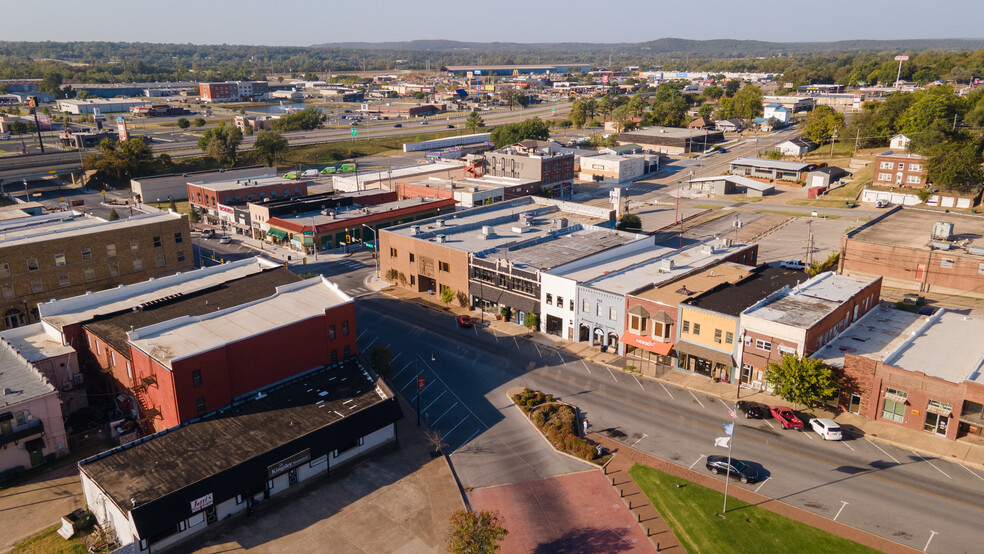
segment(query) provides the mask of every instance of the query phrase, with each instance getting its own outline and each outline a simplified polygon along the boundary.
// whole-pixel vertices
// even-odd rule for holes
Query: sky
[[[774,0],[703,0],[685,3],[678,0],[564,0],[468,2],[393,0],[261,0],[46,0],[41,8],[32,2],[0,0],[0,13],[6,22],[0,28],[0,41],[108,41],[213,44],[247,44],[301,46],[333,42],[384,42],[423,39],[440,39],[482,42],[639,42],[667,37],[693,39],[750,39],[781,42],[862,39],[959,38],[984,38],[984,0],[829,0],[818,2],[778,2]]]

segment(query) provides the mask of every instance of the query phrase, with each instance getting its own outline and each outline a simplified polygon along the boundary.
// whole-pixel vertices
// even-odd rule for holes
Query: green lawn
[[[812,554],[827,553],[872,553],[877,551],[835,535],[729,497],[727,518],[717,518],[723,507],[723,494],[648,467],[637,464],[630,470],[630,475],[645,493],[689,553],[714,553],[718,552],[760,554],[766,552],[808,552]],[[686,485],[678,488],[677,483]]]
[[[59,525],[47,529],[14,545],[11,554],[88,554],[85,544],[84,535],[77,536],[67,541],[57,534]]]

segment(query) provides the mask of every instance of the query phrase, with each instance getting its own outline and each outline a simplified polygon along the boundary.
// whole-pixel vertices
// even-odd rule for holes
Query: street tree
[[[492,554],[500,551],[500,543],[508,534],[508,530],[504,528],[502,516],[496,511],[469,512],[464,510],[457,510],[450,518],[450,530],[447,545],[448,552],[456,554]]]
[[[625,213],[620,217],[616,226],[617,230],[641,230],[641,219],[637,214]]]
[[[288,147],[288,140],[275,131],[264,130],[260,130],[255,140],[254,147],[270,168],[278,161],[282,158]]]
[[[741,82],[737,80],[733,80],[726,83],[724,90],[724,95],[729,98],[733,97],[737,93],[741,86]]]
[[[234,126],[227,125],[221,121],[217,127],[209,129],[202,134],[198,141],[199,148],[213,158],[220,164],[235,164],[237,157],[237,150],[242,141],[243,136],[240,130]]]
[[[451,302],[455,299],[454,291],[447,287],[441,291],[440,296],[442,302],[448,309]]]
[[[201,127],[205,126],[206,122],[205,118],[200,117],[198,117],[194,119],[193,123],[195,127]]]
[[[735,93],[732,99],[735,117],[743,119],[753,119],[761,114],[763,109],[762,99],[763,93],[759,87],[752,85],[748,85]]]
[[[114,178],[118,182],[123,182],[140,175],[153,166],[154,161],[152,151],[142,138],[133,138],[121,142],[105,139],[100,142],[95,152],[87,156],[83,161],[83,167],[87,170],[93,170],[101,172]]]
[[[834,110],[829,106],[823,105],[815,108],[807,118],[804,130],[804,136],[814,142],[820,144],[830,140],[841,126],[844,120],[844,116]]]
[[[501,148],[507,145],[516,143],[526,139],[541,140],[547,140],[549,137],[549,129],[546,124],[538,118],[531,118],[519,123],[507,124],[496,127],[490,134],[490,140],[495,144],[496,148]]]
[[[588,117],[585,103],[579,99],[575,99],[571,106],[571,109],[568,115],[568,118],[572,125],[577,128],[582,128],[587,121]]]
[[[389,376],[392,372],[392,353],[388,347],[384,345],[378,345],[370,350],[369,355],[369,360],[376,373],[384,378]]]
[[[478,128],[485,128],[485,123],[483,119],[478,111],[472,111],[468,116],[465,123],[466,128],[468,128],[473,133],[477,132]]]
[[[766,377],[769,384],[774,387],[774,393],[788,402],[805,406],[814,401],[821,401],[831,397],[838,391],[839,385],[831,367],[818,359],[785,354],[779,362],[769,362]]]
[[[186,118],[182,117],[176,121],[177,125],[180,129],[188,129],[191,125],[190,121]]]
[[[517,104],[520,104],[520,97],[526,95],[526,93],[516,88],[510,87],[499,92],[499,97],[500,101],[507,105],[512,111]]]
[[[281,132],[316,129],[326,119],[326,115],[316,108],[310,107],[295,113],[286,114],[275,120],[271,124],[271,128],[275,131]]]
[[[926,164],[927,180],[937,186],[950,190],[965,192],[973,191],[984,182],[984,172],[981,167],[981,145],[978,141],[965,140],[967,141],[943,143],[930,150],[930,154]]]
[[[539,315],[534,312],[527,312],[524,317],[524,326],[531,332],[535,331],[539,326]]]

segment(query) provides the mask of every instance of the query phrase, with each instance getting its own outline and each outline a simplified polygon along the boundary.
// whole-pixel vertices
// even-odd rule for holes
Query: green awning
[[[272,228],[268,230],[267,234],[277,239],[282,240],[287,237],[287,232],[277,229]]]

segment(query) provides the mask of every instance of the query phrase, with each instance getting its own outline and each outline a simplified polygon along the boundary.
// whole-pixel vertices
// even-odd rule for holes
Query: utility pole
[[[836,141],[837,137],[836,129],[835,129],[832,136],[831,143],[831,149],[830,156],[833,157],[834,145]]]
[[[856,157],[857,150],[859,145],[860,129],[860,127],[857,131],[856,142],[854,150],[852,157]]]
[[[807,248],[804,272],[811,266],[812,258],[812,254],[814,247],[814,236],[812,226],[813,221],[811,219],[808,223],[809,234]]]

